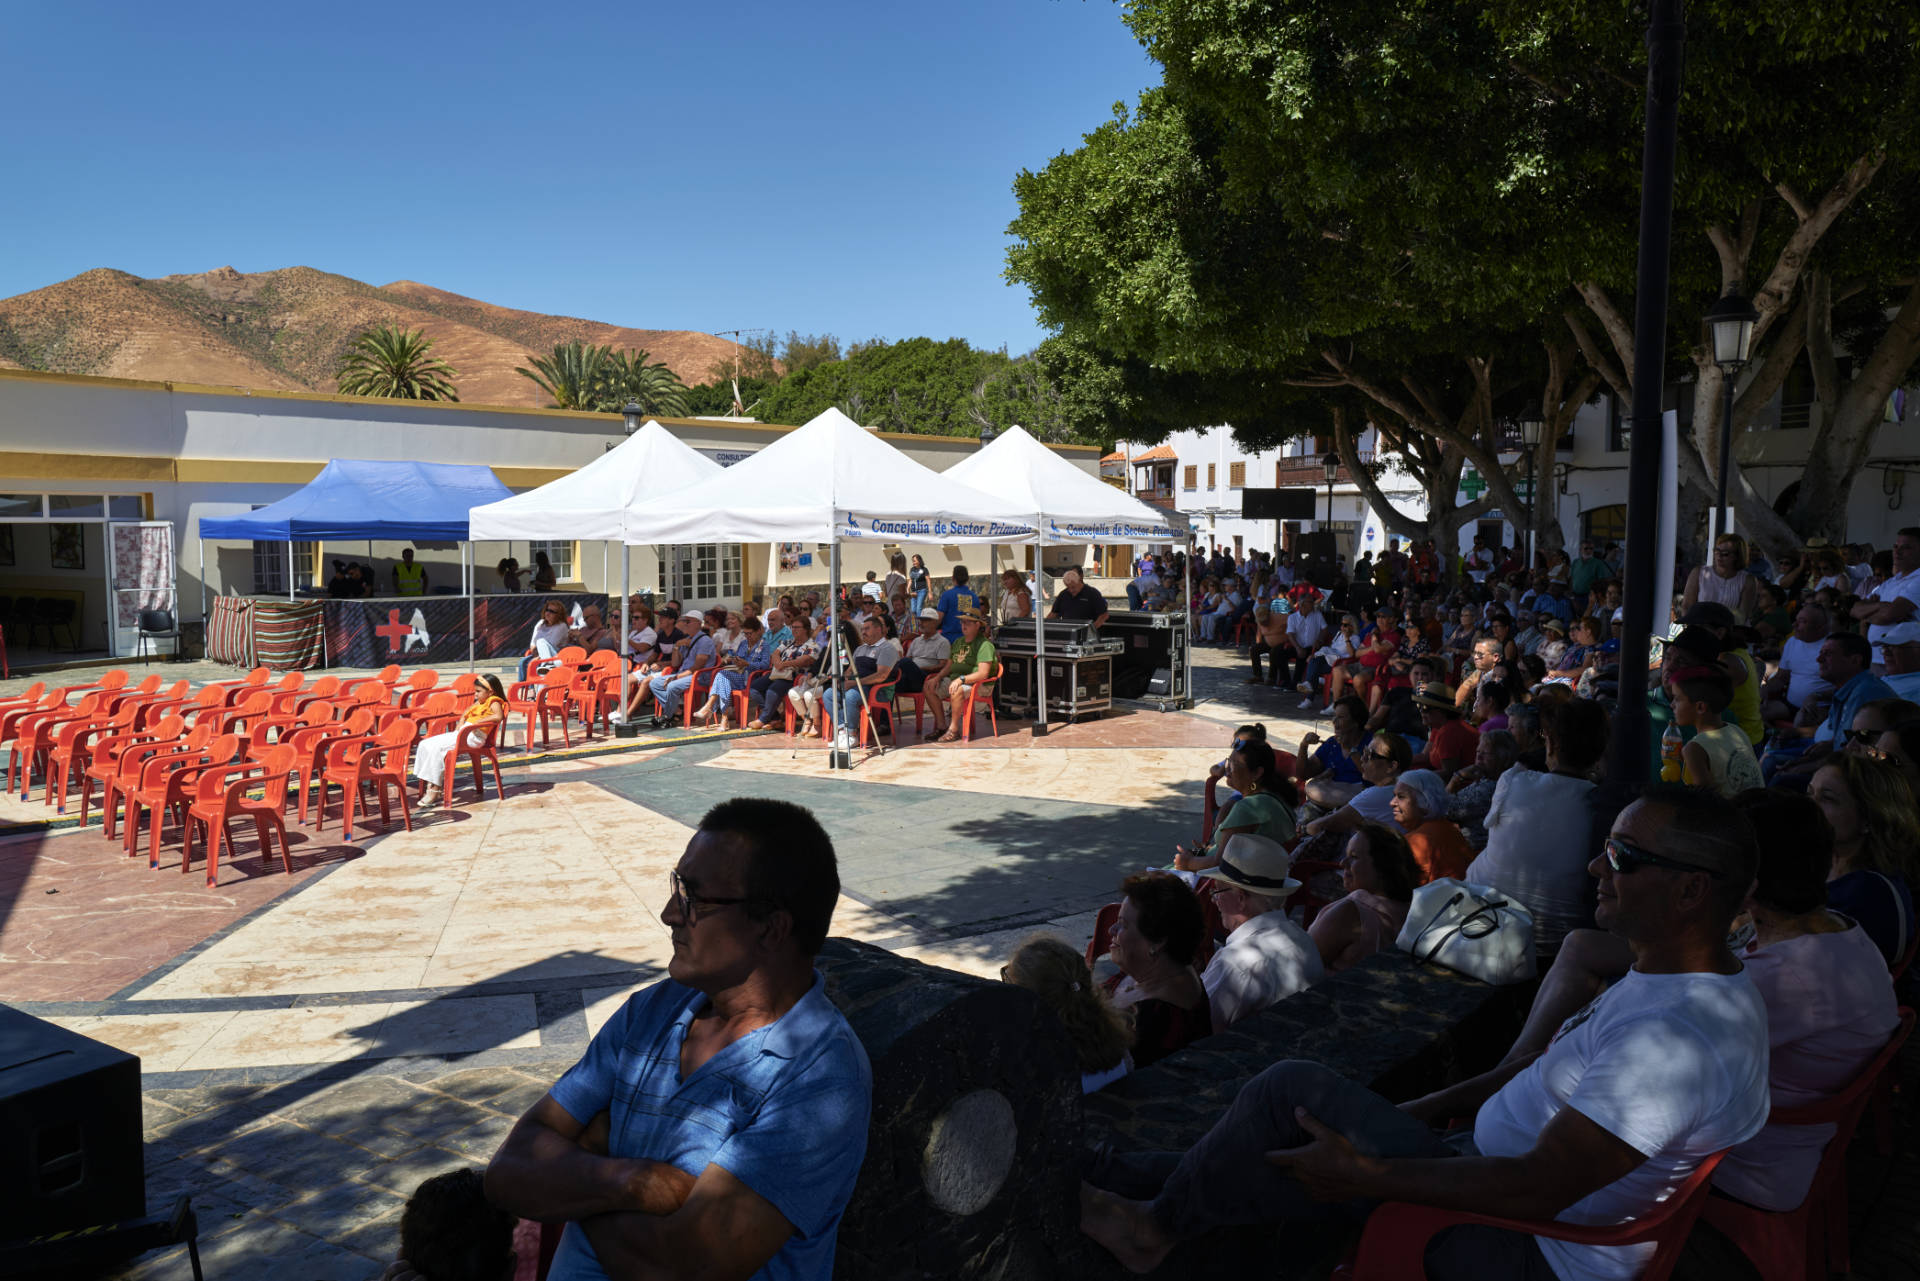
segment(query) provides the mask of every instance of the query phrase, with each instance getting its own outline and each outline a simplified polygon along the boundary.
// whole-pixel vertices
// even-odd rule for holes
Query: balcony
[[[1169,510],[1176,510],[1175,491],[1170,488],[1142,488],[1135,490],[1133,496],[1141,501]]]
[[[1324,487],[1326,480],[1321,456],[1282,459],[1276,464],[1275,487]],[[1352,484],[1352,476],[1345,466],[1341,465],[1336,474],[1336,484]],[[1363,463],[1371,461],[1371,453],[1363,451],[1360,456]]]

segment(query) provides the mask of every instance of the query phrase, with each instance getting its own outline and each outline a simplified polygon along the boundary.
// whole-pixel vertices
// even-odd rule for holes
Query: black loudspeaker
[[[35,1236],[141,1216],[145,1214],[140,1065],[137,1057],[5,1006],[0,1006],[0,1241]]]
[[[1311,488],[1279,488],[1275,489],[1242,489],[1242,518],[1303,521],[1316,519],[1316,505],[1319,492]]]

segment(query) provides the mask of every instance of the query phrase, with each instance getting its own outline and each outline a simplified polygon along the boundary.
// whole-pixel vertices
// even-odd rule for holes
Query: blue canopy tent
[[[292,544],[297,541],[344,540],[438,541],[463,543],[463,589],[468,598],[470,663],[472,642],[472,577],[469,515],[471,508],[511,497],[511,492],[486,465],[334,459],[310,482],[292,495],[249,513],[226,518],[202,519],[199,524],[203,617],[206,613],[205,540],[211,539],[288,542],[289,599],[293,598]]]

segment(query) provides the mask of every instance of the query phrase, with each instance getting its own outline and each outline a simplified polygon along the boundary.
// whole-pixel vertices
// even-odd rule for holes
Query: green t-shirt
[[[978,667],[990,665],[996,661],[996,652],[993,643],[983,638],[972,641],[959,641],[952,646],[948,676],[958,678],[972,675]]]
[[[1219,823],[1219,831],[1252,826],[1257,834],[1287,845],[1293,840],[1296,832],[1295,817],[1290,807],[1280,797],[1257,792],[1243,797],[1229,809]],[[1212,854],[1220,855],[1225,845],[1217,836]]]

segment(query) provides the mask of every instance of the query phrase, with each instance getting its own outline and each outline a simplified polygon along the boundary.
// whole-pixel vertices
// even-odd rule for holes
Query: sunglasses
[[[1722,873],[1712,869],[1671,859],[1636,846],[1618,837],[1610,836],[1605,845],[1605,854],[1609,867],[1617,874],[1629,874],[1642,867],[1650,866],[1683,871],[1704,873],[1716,879],[1722,879]]]
[[[677,908],[691,929],[709,909],[737,906],[766,900],[756,896],[730,897],[712,897],[690,892],[677,871],[669,871],[670,904]]]
[[[1392,752],[1380,752],[1371,750],[1364,754],[1370,759],[1377,761],[1391,762],[1396,759]]]
[[[1865,745],[1871,742],[1876,742],[1885,731],[1879,730],[1870,730],[1848,729],[1844,736],[1846,744],[1854,744]]]

